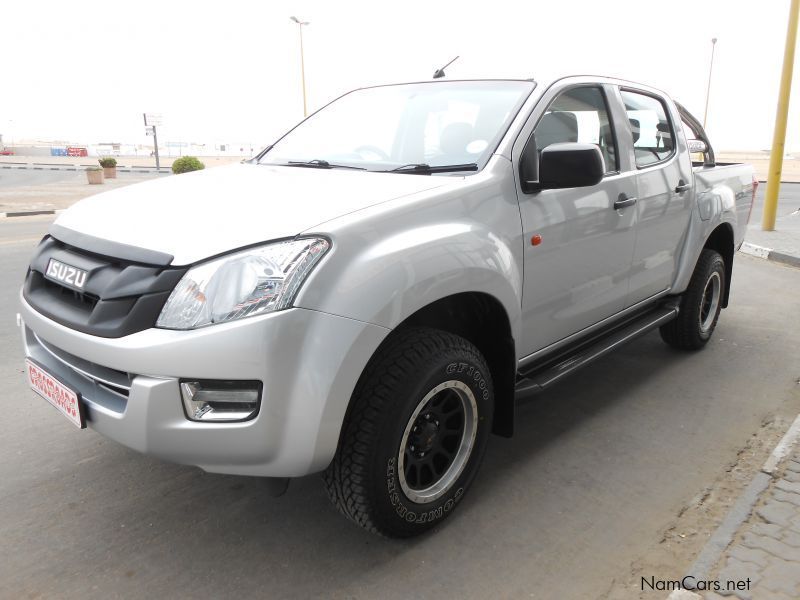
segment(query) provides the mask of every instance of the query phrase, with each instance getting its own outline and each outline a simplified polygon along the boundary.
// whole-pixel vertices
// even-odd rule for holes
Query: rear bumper
[[[22,334],[25,353],[82,395],[90,428],[135,450],[178,463],[196,465],[209,472],[292,478],[325,469],[333,456],[347,405],[362,369],[389,331],[382,327],[324,313],[298,308],[191,331],[150,329],[117,339],[101,338],[71,330],[39,314],[21,298]],[[183,411],[178,383],[179,379],[259,380],[264,384],[260,411],[251,421],[232,423],[208,423],[187,421]]]

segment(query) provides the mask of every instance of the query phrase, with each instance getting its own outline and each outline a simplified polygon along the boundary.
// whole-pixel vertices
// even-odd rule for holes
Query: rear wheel
[[[704,249],[698,261],[688,287],[681,299],[680,308],[678,317],[660,328],[661,337],[667,344],[680,349],[695,350],[703,347],[711,337],[716,326],[722,305],[722,300],[726,284],[724,259],[714,250]]]
[[[483,454],[491,427],[493,400],[492,382],[486,362],[475,346],[459,336],[428,328],[414,328],[396,334],[371,361],[354,394],[353,403],[345,421],[337,454],[324,476],[329,497],[342,513],[366,529],[392,537],[406,537],[423,533],[451,514],[474,478]]]

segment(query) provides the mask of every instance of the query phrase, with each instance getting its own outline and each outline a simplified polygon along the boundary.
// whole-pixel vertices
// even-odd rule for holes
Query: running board
[[[649,312],[610,332],[605,336],[579,349],[575,352],[566,356],[559,358],[555,364],[547,363],[540,368],[527,372],[517,381],[515,392],[517,398],[543,390],[551,386],[578,369],[591,363],[627,343],[674,319],[678,313],[678,306],[665,306]]]

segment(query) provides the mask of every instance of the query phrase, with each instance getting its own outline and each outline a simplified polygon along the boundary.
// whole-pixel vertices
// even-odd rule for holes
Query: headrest
[[[633,141],[634,145],[639,139],[640,137],[640,121],[636,119],[630,118],[629,121],[633,137]]]

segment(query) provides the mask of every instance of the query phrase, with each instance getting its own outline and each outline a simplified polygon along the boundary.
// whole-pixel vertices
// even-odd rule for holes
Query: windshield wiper
[[[305,167],[330,169],[339,168],[345,169],[366,170],[366,168],[356,166],[331,163],[322,159],[314,159],[306,161],[289,161],[286,163],[274,163],[277,164],[285,164],[286,166]]]
[[[433,166],[423,163],[414,163],[403,165],[398,167],[384,172],[391,172],[417,174],[426,174],[465,171],[477,171],[479,166],[475,163]]]

